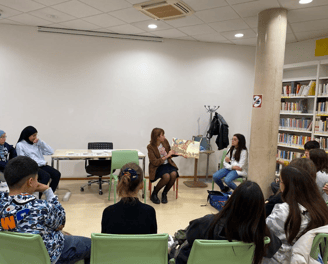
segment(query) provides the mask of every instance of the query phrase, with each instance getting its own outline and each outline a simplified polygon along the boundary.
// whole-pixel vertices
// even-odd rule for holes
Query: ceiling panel
[[[124,25],[113,27],[107,28],[113,32],[117,33],[128,34],[136,34],[143,33],[144,31],[134,26],[130,25],[126,24],[128,25]]]
[[[147,16],[138,11],[134,8],[126,8],[128,9],[124,9],[108,13],[111,15],[128,23],[138,22],[141,21],[147,20],[151,19]]]
[[[242,3],[252,2],[259,1],[257,0],[225,0],[231,5]]]
[[[37,2],[46,6],[49,6],[65,2],[69,1],[71,0],[34,0],[32,1]]]
[[[287,15],[289,23],[294,23],[298,22],[315,20],[324,19],[328,19],[328,5],[324,6],[307,8],[303,9],[290,10]]]
[[[176,29],[167,29],[169,30],[165,30],[152,32],[154,35],[165,38],[176,38],[183,37],[187,36],[187,35],[180,31]]]
[[[0,24],[4,24],[17,25],[22,25],[22,24],[16,21],[15,21],[8,19],[0,19]]]
[[[190,36],[185,36],[187,37],[179,37],[176,39],[181,40],[196,41],[196,39]]]
[[[280,6],[277,0],[261,0],[257,1],[247,2],[245,3],[233,5],[234,10],[242,17],[248,17],[257,16],[259,12],[260,12],[267,9],[274,8],[279,8]]]
[[[215,34],[206,34],[194,36],[194,38],[200,41],[209,42],[215,42],[226,43],[230,43],[232,42],[226,39],[226,38],[221,35],[217,33]]]
[[[123,0],[78,0],[86,4],[104,12],[108,12],[131,7],[130,3],[127,2]]]
[[[81,19],[76,19],[76,20],[64,22],[63,23],[59,23],[59,25],[63,25],[65,27],[74,29],[85,30],[95,30],[100,28],[99,26],[95,25]]]
[[[291,10],[292,9],[296,9],[307,8],[319,6],[328,5],[328,1],[326,0],[315,0],[312,2],[308,4],[304,5],[297,3],[300,1],[290,0],[278,0],[278,1],[282,6],[283,7]]]
[[[0,10],[2,10],[0,18],[1,19],[7,18],[15,15],[21,14],[21,12],[10,8],[2,5],[0,5]]]
[[[41,26],[45,26],[51,24],[52,22],[36,17],[29,14],[24,14],[26,13],[11,17],[10,16],[10,20],[12,20],[26,25]]]
[[[313,31],[307,32],[299,32],[295,33],[295,35],[298,41],[302,41],[304,40],[318,38],[327,37],[328,35],[328,29],[324,29],[326,30]]]
[[[320,30],[327,29],[328,21],[328,19],[320,19],[322,20],[307,21],[305,22],[291,23],[291,28],[292,28],[294,32],[302,32]]]
[[[132,23],[130,24],[139,28],[144,31],[147,31],[152,32],[170,29],[173,27],[169,25],[163,21],[149,20],[145,20],[147,21],[142,21],[134,23]],[[158,26],[157,27],[156,29],[152,29],[148,28],[149,23],[150,24],[154,24]]]
[[[171,20],[166,21],[166,23],[174,27],[181,27],[190,26],[194,25],[203,24],[204,22],[196,16],[195,15],[191,15],[184,18],[179,19]]]
[[[99,26],[104,28],[109,27],[125,24],[125,22],[107,14],[101,14],[97,15],[84,18],[83,19],[83,20],[88,22]]]
[[[201,24],[203,25],[198,25],[186,27],[177,28],[186,34],[191,36],[203,34],[216,34],[217,32],[209,26],[205,24]]]
[[[231,19],[235,19],[239,18],[238,14],[229,6],[226,7],[218,8],[207,10],[200,11],[196,13],[195,14],[195,15],[205,22],[208,23],[219,21],[222,21]]]
[[[250,38],[254,38],[256,37],[256,33],[251,29],[242,29],[244,30],[233,31],[225,32],[221,32],[220,34],[230,40],[242,39],[240,38],[235,37],[235,34],[239,33],[243,33],[244,35],[243,39]]]
[[[31,15],[44,19],[50,21],[54,23],[62,22],[75,19],[76,18],[72,16],[59,11],[49,7],[40,9],[30,12]]]
[[[219,7],[227,6],[229,4],[224,0],[183,0],[183,2],[184,2],[190,6],[193,10],[197,11]]]
[[[222,32],[234,30],[245,29],[249,29],[249,27],[243,20],[239,18],[239,19],[230,20],[219,22],[210,23],[208,24],[218,32]]]
[[[12,8],[19,11],[23,12],[27,12],[46,7],[43,5],[30,0],[0,0],[0,5],[3,5],[7,7]]]
[[[258,26],[258,16],[253,16],[251,17],[247,17],[242,19],[249,25],[250,28],[257,28]]]
[[[52,6],[52,8],[68,14],[73,16],[77,18],[80,18],[94,15],[102,13],[102,12],[94,8],[87,5],[76,0],[72,0],[74,1],[65,2],[57,5]]]

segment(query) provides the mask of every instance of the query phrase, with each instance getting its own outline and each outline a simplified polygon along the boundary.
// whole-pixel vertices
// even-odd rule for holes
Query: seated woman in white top
[[[237,186],[233,181],[237,178],[241,176],[247,176],[247,169],[248,165],[247,156],[248,156],[245,137],[241,134],[235,134],[232,139],[232,145],[227,154],[224,161],[224,168],[218,171],[213,174],[213,178],[216,184],[218,184],[220,188],[223,192],[227,192],[230,188],[234,190]],[[224,186],[221,179],[225,177],[224,181],[227,186]],[[230,158],[228,155],[230,152]]]
[[[325,171],[327,166],[327,156],[326,152],[322,149],[314,149],[310,150],[309,155],[310,159],[314,162],[315,165],[317,170],[316,177],[316,183],[323,198],[327,203],[328,200],[328,195],[324,192],[323,188],[328,181],[328,175]]]
[[[308,231],[328,224],[328,208],[321,196],[315,180],[308,172],[301,168],[297,167],[288,166],[282,169],[280,177],[280,188],[282,192],[282,199],[284,203],[275,205],[271,214],[266,219],[266,224],[277,237],[281,240],[282,244],[280,248],[271,259],[264,258],[262,263],[267,264],[291,264],[291,251],[292,247],[299,238]]]
[[[36,161],[39,167],[38,174],[38,181],[43,184],[47,184],[51,178],[50,188],[55,192],[59,182],[61,175],[59,171],[47,165],[47,163],[42,155],[52,155],[54,151],[51,147],[37,137],[38,131],[32,126],[28,126],[22,131],[16,147],[17,154],[20,156],[26,156],[31,158]]]

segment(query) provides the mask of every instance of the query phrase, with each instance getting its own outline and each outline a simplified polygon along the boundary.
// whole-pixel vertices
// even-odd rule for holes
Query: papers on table
[[[67,151],[66,156],[109,156],[109,153],[102,152],[92,153],[85,152],[81,153],[82,152],[78,153],[72,152],[68,152]]]
[[[97,150],[99,149],[96,150],[92,149],[92,151],[91,149],[92,153],[110,153],[114,150],[108,149],[101,149]]]

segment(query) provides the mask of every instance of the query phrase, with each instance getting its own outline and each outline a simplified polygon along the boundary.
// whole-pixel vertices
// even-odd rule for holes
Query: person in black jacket
[[[111,234],[157,234],[157,229],[156,212],[152,206],[140,202],[138,198],[138,191],[143,188],[143,171],[136,163],[128,163],[122,167],[119,176],[119,180],[117,188],[117,192],[121,198],[120,202],[117,203],[106,208],[103,213],[101,225],[101,232]]]
[[[180,251],[176,259],[176,264],[186,264],[194,241],[197,239],[222,240],[226,240],[230,241],[235,240],[255,244],[255,251],[253,260],[253,264],[260,264],[264,256],[271,258],[281,246],[281,241],[275,236],[271,234],[265,223],[265,218],[264,199],[262,191],[257,183],[250,181],[246,181],[238,186],[230,197],[221,211],[215,215],[207,215],[201,218],[191,221],[187,229],[186,234],[187,244],[181,247]],[[270,237],[271,242],[268,247],[263,244],[265,236]]]
[[[7,139],[6,133],[2,130],[0,130],[0,171],[3,172],[9,160],[15,158],[17,155],[15,148],[14,149],[13,145],[8,145],[10,144],[6,143],[6,137]]]

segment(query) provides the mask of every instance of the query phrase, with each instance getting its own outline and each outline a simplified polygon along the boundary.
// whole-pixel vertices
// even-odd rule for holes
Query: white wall
[[[315,53],[316,39],[312,39],[310,40],[302,41],[294,43],[291,43],[286,45],[285,56],[285,64],[313,61],[324,60],[328,59],[328,56],[315,56]],[[323,38],[318,38],[321,39]]]
[[[22,129],[29,124],[38,128],[40,138],[56,149],[67,148],[86,148],[89,141],[112,141],[115,148],[136,148],[147,154],[146,147],[149,141],[152,128],[161,126],[166,132],[166,136],[170,141],[172,137],[188,139],[197,134],[204,133],[209,117],[203,105],[220,105],[219,113],[223,115],[230,127],[230,139],[234,133],[243,133],[249,141],[252,94],[253,90],[255,51],[255,47],[173,40],[165,40],[161,43],[41,33],[32,27],[0,25],[0,54],[1,128],[7,132],[7,143],[15,144]],[[61,162],[61,170],[63,177],[85,176],[84,162]],[[180,170],[180,175],[193,175],[194,160],[175,158]],[[210,173],[215,172],[221,153],[217,151],[210,159]],[[198,175],[205,175],[205,156],[201,156]],[[218,149],[212,140],[214,150]]]

